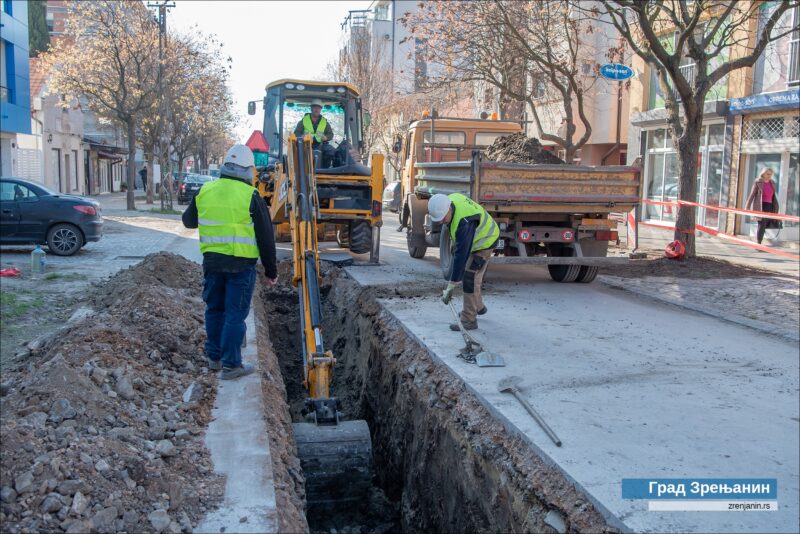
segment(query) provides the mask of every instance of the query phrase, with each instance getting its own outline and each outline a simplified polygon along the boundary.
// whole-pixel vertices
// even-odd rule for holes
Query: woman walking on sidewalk
[[[776,184],[772,180],[774,172],[771,168],[767,167],[761,173],[758,178],[754,183],[746,203],[745,209],[770,213],[778,213],[779,209],[777,197],[777,191]],[[757,242],[761,245],[766,229],[771,228],[779,229],[782,228],[780,221],[761,217],[754,217],[758,221],[757,236]]]

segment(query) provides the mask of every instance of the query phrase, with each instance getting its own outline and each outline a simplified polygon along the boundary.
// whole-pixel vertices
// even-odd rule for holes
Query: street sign
[[[632,78],[635,74],[632,68],[622,64],[605,64],[600,67],[600,75],[605,78],[616,81],[623,81]]]

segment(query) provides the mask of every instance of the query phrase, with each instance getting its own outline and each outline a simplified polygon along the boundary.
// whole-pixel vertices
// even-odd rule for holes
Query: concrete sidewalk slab
[[[261,375],[258,371],[258,362],[254,313],[252,309],[246,321],[247,329],[247,345],[242,352],[243,361],[256,366],[256,372],[240,379],[229,381],[219,381],[215,407],[212,413],[213,419],[207,430],[205,442],[210,452],[216,472],[226,476],[224,501],[219,509],[211,513],[193,530],[197,533],[252,533],[277,532],[278,526],[272,464],[267,431],[263,415]]]
[[[485,299],[491,313],[481,318],[476,336],[486,349],[506,358],[507,368],[478,368],[455,357],[463,342],[458,334],[448,331],[449,315],[437,298],[382,300],[383,306],[494,408],[523,433],[595,499],[634,531],[753,532],[795,532],[799,520],[798,389],[797,344],[748,330],[703,315],[662,307],[606,288],[540,283],[524,290],[514,287],[514,275],[496,269],[492,278],[498,286]],[[778,478],[779,511],[771,514],[689,513],[648,512],[646,502],[621,500],[621,479],[651,477],[674,478]],[[513,374],[524,378],[524,394],[564,442],[558,449],[512,396],[497,392],[498,381]]]

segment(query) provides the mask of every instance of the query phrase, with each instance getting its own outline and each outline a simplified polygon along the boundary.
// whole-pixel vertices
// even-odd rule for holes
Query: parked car
[[[213,178],[209,176],[196,174],[186,174],[178,190],[178,204],[188,204],[195,195],[197,194],[204,183],[213,180]]]
[[[61,256],[69,256],[74,254],[88,242],[98,241],[102,237],[103,225],[100,204],[92,199],[54,192],[39,184],[18,178],[2,177],[0,181],[0,244],[46,244],[52,253]]]
[[[398,212],[399,210],[401,199],[401,184],[400,180],[395,182],[392,182],[387,185],[384,190],[382,199],[384,208],[392,212]]]

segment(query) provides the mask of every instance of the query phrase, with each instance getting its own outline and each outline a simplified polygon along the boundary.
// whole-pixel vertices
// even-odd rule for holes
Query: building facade
[[[798,138],[800,126],[800,97],[798,93],[798,7],[785,14],[778,26],[788,28],[792,23],[794,31],[770,45],[754,67],[736,70],[709,90],[704,109],[704,125],[700,144],[697,201],[705,206],[697,210],[697,223],[725,233],[754,236],[756,223],[751,217],[722,212],[713,207],[744,208],[752,184],[764,168],[772,167],[778,187],[780,213],[798,215]],[[631,83],[631,106],[628,163],[641,156],[644,167],[642,196],[644,200],[667,201],[677,199],[679,166],[677,150],[672,144],[663,97],[652,69],[641,58],[634,58],[633,65],[639,76]],[[642,220],[674,225],[675,209],[669,206],[644,204]],[[784,230],[766,236],[777,242],[796,242],[798,238],[797,223],[784,223]],[[762,2],[759,11],[759,20],[754,22],[760,29],[777,2]],[[680,68],[690,76],[695,66],[687,57]],[[727,50],[728,57],[733,57],[741,51]],[[667,41],[675,36],[665,35]]]
[[[0,173],[5,176],[13,175],[18,165],[18,135],[31,135],[31,124],[30,120],[31,102],[29,88],[29,74],[28,59],[29,55],[28,32],[28,8],[26,0],[3,0],[0,4],[0,23],[3,27],[0,31]]]

